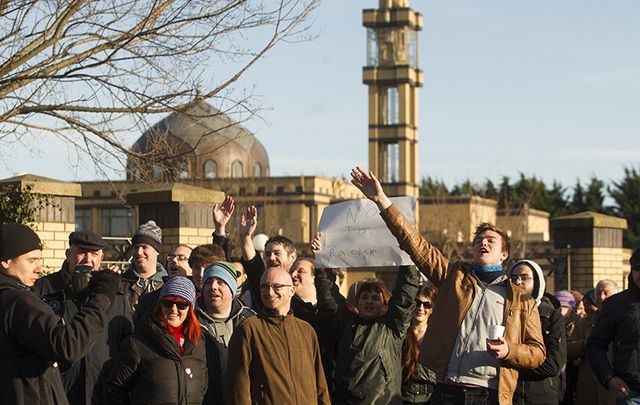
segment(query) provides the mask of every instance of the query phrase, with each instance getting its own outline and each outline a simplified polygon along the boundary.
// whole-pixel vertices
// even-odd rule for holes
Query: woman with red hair
[[[114,362],[105,387],[105,401],[110,404],[202,404],[208,381],[204,340],[194,310],[196,293],[193,283],[185,277],[175,276],[168,279],[160,293],[158,303],[153,311],[145,315],[137,325],[135,334],[128,339]]]
[[[404,404],[428,404],[432,393],[435,387],[436,379],[435,374],[418,363],[418,357],[424,336],[426,332],[429,318],[432,312],[437,295],[437,288],[427,285],[422,287],[416,298],[416,307],[411,325],[407,333],[403,347],[402,366],[403,371],[402,390],[402,395]]]

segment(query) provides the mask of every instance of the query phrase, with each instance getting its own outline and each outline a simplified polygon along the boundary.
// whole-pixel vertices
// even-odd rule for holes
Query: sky
[[[640,91],[640,27],[637,23],[640,2],[632,0],[609,2],[582,0],[520,2],[463,0],[410,1],[411,6],[423,15],[424,22],[419,41],[420,67],[424,72],[424,85],[419,91],[419,174],[443,180],[450,186],[468,179],[479,184],[487,179],[497,182],[504,175],[517,178],[519,174],[534,175],[550,183],[554,179],[569,187],[594,175],[608,183],[622,177],[625,166],[639,167]],[[362,82],[362,68],[366,61],[366,32],[362,24],[362,8],[377,8],[377,0],[323,0],[310,24],[314,40],[281,44],[236,84],[237,89],[251,89],[263,109],[261,118],[246,123],[269,152],[272,176],[315,175],[346,178],[354,165],[367,166],[367,88]],[[89,161],[69,162],[69,151],[60,142],[43,141],[35,152],[19,148],[0,165],[2,179],[23,171],[69,181],[97,179]]]

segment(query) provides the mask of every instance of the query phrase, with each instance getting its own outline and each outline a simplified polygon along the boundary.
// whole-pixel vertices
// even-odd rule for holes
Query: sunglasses
[[[161,300],[160,303],[163,307],[167,309],[171,309],[174,305],[176,306],[178,310],[185,310],[189,308],[190,304],[191,303],[185,302],[180,302],[164,300]]]
[[[418,307],[422,306],[426,309],[431,309],[433,306],[431,302],[429,301],[423,301],[415,299],[416,307],[416,308],[420,308]]]

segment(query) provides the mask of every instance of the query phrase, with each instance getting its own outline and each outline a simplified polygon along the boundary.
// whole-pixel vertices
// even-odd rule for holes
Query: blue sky
[[[607,182],[621,177],[625,165],[639,166],[640,147],[638,134],[640,127],[640,27],[636,22],[640,11],[640,1],[603,2],[592,0],[517,2],[495,1],[413,1],[412,7],[423,14],[424,26],[420,36],[420,64],[426,79],[420,94],[419,174],[442,179],[450,185],[468,179],[481,183],[486,177],[496,182],[501,175],[517,177],[519,172],[572,186],[578,178],[584,180],[595,174]],[[347,176],[353,164],[367,165],[367,89],[362,83],[362,67],[365,62],[365,31],[361,23],[362,8],[377,8],[378,1],[325,0],[317,11],[311,28],[316,37],[313,41],[281,44],[235,86],[258,93],[262,119],[247,124],[269,151],[272,175],[301,175]],[[86,180],[96,178],[89,161],[71,169],[64,144],[46,144],[45,151],[35,155],[19,150],[0,167],[2,178],[24,171],[66,180]]]

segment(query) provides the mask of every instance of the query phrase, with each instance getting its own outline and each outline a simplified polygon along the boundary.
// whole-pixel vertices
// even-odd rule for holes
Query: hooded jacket
[[[546,284],[543,272],[538,264],[530,260],[520,260],[511,265],[507,273],[510,277],[514,268],[519,265],[524,264],[531,268],[534,278],[534,290],[532,294],[537,303],[540,320],[546,351],[546,359],[540,367],[533,369],[524,369],[519,374],[518,383],[514,396],[514,404],[540,404],[555,403],[562,395],[561,373],[566,364],[567,352],[565,321],[561,314],[560,303],[550,294],[545,293]]]
[[[428,322],[439,327],[427,329],[424,339],[419,361],[439,377],[444,379],[460,327],[472,303],[480,282],[473,273],[472,264],[460,262],[450,263],[437,248],[433,247],[407,220],[394,204],[381,212],[381,216],[403,250],[408,253],[418,268],[438,289],[438,301]],[[527,294],[507,280],[503,322],[505,329],[505,338],[509,345],[509,353],[500,363],[498,393],[500,404],[510,404],[517,384],[519,370],[526,368],[537,368],[544,362],[546,352],[540,325],[540,319],[535,301]]]
[[[206,311],[206,307],[204,303],[204,296],[201,296],[197,302],[196,314],[205,336],[207,364],[209,369],[209,380],[208,389],[205,395],[204,403],[209,404],[224,404],[225,402],[227,388],[225,384],[227,367],[228,351],[228,345],[234,331],[238,325],[246,319],[256,315],[252,309],[245,307],[239,299],[235,298],[233,299],[231,311],[229,317],[225,320],[217,320],[210,316]]]
[[[201,404],[207,388],[207,366],[205,362],[205,346],[202,334],[196,347],[188,341],[184,342],[184,353],[180,355],[180,349],[174,336],[147,312],[137,325],[135,334],[127,339],[117,357],[105,385],[105,401],[109,404],[156,404],[189,405]]]
[[[640,287],[636,285],[630,273],[628,280],[628,288],[622,292],[609,297],[604,301],[600,310],[594,327],[587,341],[585,348],[586,357],[591,364],[594,373],[601,384],[606,387],[608,382],[612,377],[616,376],[624,380],[631,389],[640,390]],[[608,347],[613,341],[613,365],[607,357]]]
[[[14,404],[68,404],[58,366],[59,362],[73,362],[85,356],[100,335],[104,332],[106,313],[110,306],[118,286],[119,276],[111,273],[93,277],[89,285],[89,292],[87,301],[68,325],[35,293],[15,277],[0,272],[0,340],[0,391],[3,402]]]

